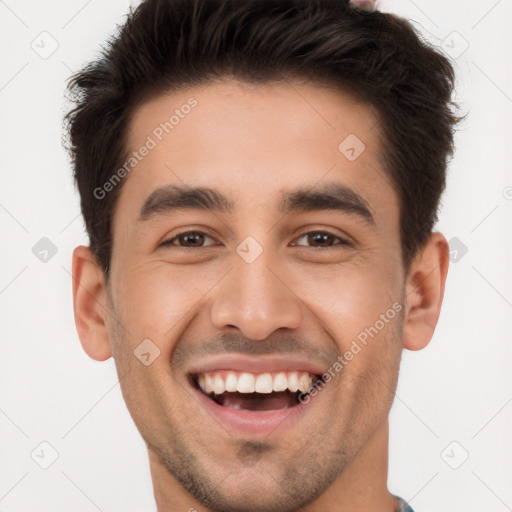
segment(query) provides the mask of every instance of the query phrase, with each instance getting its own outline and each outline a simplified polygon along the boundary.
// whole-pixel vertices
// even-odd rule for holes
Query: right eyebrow
[[[221,213],[229,213],[234,209],[234,205],[229,201],[225,195],[216,190],[205,187],[167,186],[154,190],[146,199],[138,217],[139,222],[145,221],[158,215],[162,215],[167,214],[174,210],[181,209],[196,209],[208,211],[215,211]]]

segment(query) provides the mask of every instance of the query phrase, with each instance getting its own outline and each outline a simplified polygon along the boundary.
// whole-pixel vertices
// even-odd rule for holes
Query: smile
[[[239,410],[262,411],[278,410],[293,407],[299,404],[299,393],[306,393],[312,386],[317,377],[309,372],[285,371],[258,373],[234,371],[216,371],[196,374],[194,381],[204,394],[221,406]]]
[[[189,369],[187,373],[192,395],[196,403],[201,406],[197,414],[204,415],[204,419],[215,428],[220,427],[219,434],[223,435],[228,432],[235,437],[266,438],[271,435],[275,437],[289,434],[292,430],[311,421],[317,421],[320,411],[324,410],[329,393],[318,394],[314,397],[306,394],[324,371],[323,365],[315,364],[312,360],[302,359],[293,354],[254,357],[240,354],[223,355],[207,357]],[[305,395],[310,399],[306,402],[298,398]]]

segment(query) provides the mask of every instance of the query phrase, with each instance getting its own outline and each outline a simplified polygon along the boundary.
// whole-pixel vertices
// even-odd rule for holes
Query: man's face
[[[126,147],[132,152],[146,144],[150,135],[156,144],[126,178],[112,222],[114,237],[109,295],[111,300],[110,340],[126,404],[151,453],[193,496],[207,506],[224,510],[293,510],[322,494],[385,427],[396,384],[400,357],[404,294],[397,196],[383,170],[383,143],[372,110],[338,91],[309,84],[249,85],[226,81],[160,96],[140,106],[132,120]],[[192,97],[197,101],[167,134],[156,129]],[[302,390],[327,371],[332,378],[312,396],[297,400],[297,377]],[[145,339],[143,362],[133,353]]]

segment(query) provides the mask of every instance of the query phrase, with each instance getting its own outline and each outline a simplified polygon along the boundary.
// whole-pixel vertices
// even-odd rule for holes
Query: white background
[[[112,359],[102,363],[92,361],[81,349],[73,321],[71,294],[71,254],[74,247],[87,242],[67,156],[61,146],[64,80],[91,59],[128,10],[128,0],[0,0],[0,153],[1,157],[0,212],[1,231],[0,276],[0,512],[42,511],[150,511],[155,509],[145,447],[123,403]],[[512,1],[381,0],[381,8],[410,18],[428,40],[454,54],[458,76],[457,99],[469,113],[456,137],[457,151],[449,169],[449,178],[437,229],[443,232],[453,247],[462,242],[469,251],[451,264],[441,317],[432,343],[424,351],[404,354],[399,387],[391,415],[389,489],[410,501],[417,512],[504,512],[512,509],[512,338],[512,238],[512,176],[510,158],[512,109],[511,36]],[[58,253],[44,264],[31,251],[40,238],[47,237],[56,245]],[[51,450],[40,442],[49,442],[59,457],[47,470],[35,463],[51,462]],[[30,45],[50,50],[58,42],[57,50],[45,60]]]

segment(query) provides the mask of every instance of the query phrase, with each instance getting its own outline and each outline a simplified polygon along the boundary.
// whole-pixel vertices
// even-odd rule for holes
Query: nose
[[[238,328],[246,338],[254,340],[263,340],[279,329],[296,329],[300,326],[302,318],[303,304],[291,289],[292,283],[287,283],[285,278],[279,271],[280,264],[272,265],[264,251],[254,262],[248,263],[235,254],[234,259],[234,267],[219,284],[211,309],[211,319],[214,326],[220,330],[228,328]]]

